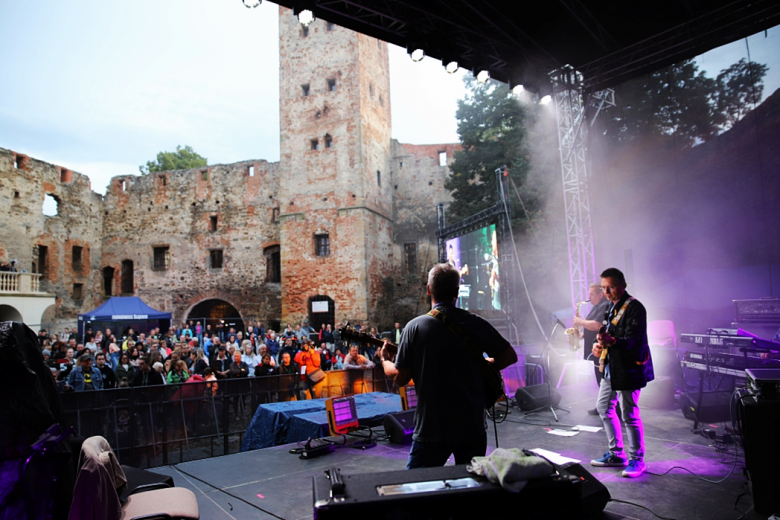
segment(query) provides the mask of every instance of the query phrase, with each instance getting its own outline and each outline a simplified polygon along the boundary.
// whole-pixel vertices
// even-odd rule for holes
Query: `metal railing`
[[[40,282],[41,274],[31,273],[0,272],[0,293],[12,293],[16,294],[33,293],[40,293]]]
[[[209,382],[193,382],[143,387],[120,388],[100,391],[68,392],[61,395],[66,426],[74,426],[78,436],[87,437],[101,435],[107,439],[122,464],[143,468],[173,464],[239,452],[242,440],[258,407],[262,404],[303,399],[303,388],[300,374],[217,380],[216,388]],[[326,372],[327,378],[318,387],[319,397],[331,397],[380,391],[397,394],[398,390],[391,378],[386,377],[380,366],[370,370],[347,370]]]

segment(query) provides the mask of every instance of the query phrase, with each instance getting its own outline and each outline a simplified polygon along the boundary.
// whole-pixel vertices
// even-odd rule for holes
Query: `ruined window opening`
[[[48,246],[38,245],[37,248],[37,256],[34,251],[33,257],[37,257],[37,265],[35,271],[36,273],[41,274],[44,279],[48,278],[47,273],[47,268]]]
[[[399,166],[399,168],[403,168],[404,162],[402,161],[400,161]]]
[[[328,90],[332,92],[335,92],[336,90],[336,79],[334,78],[327,80]]]
[[[60,171],[60,178],[61,182],[66,183],[71,183],[73,179],[73,172],[65,168],[61,168]]]
[[[83,248],[80,246],[72,246],[72,268],[74,272],[78,272],[82,271],[83,266],[82,265],[82,252]]]
[[[167,186],[167,179],[165,175],[164,175],[160,176],[160,177],[163,186]]]
[[[428,183],[429,186],[432,186],[433,184],[432,180],[431,182],[430,180]]]
[[[209,221],[210,219],[210,228],[209,228],[211,232],[217,231],[218,227],[218,216],[210,216]]]
[[[16,154],[14,163],[16,168],[19,169],[26,169],[28,157],[26,156],[21,155],[17,155]]]
[[[272,209],[272,215],[271,219],[272,223],[277,223],[279,222],[280,208],[276,207]]]
[[[207,181],[209,177],[208,176],[208,170],[202,170],[202,179],[205,181]]]
[[[43,202],[42,211],[45,216],[58,216],[60,199],[54,195],[50,194],[46,194]]]
[[[132,294],[134,291],[134,264],[132,260],[122,260],[121,287],[121,293],[126,294]]]
[[[447,166],[447,155],[446,151],[442,151],[438,153],[439,159],[439,166]]]
[[[335,28],[335,24],[331,22],[326,22],[326,27],[327,31],[333,31]]]
[[[328,134],[326,134],[325,137],[325,148],[332,148],[333,146],[333,142],[332,137]]]
[[[330,252],[329,234],[317,234],[314,236],[315,248],[315,256],[325,257],[329,256]]]
[[[249,169],[249,176],[252,177],[255,175],[255,168],[254,166],[250,166]]]
[[[83,299],[83,284],[79,283],[73,283],[72,299],[77,300]]]
[[[309,34],[309,27],[307,26],[302,26],[302,37],[307,37]]]
[[[223,269],[223,250],[221,249],[210,250],[210,268],[215,269]]]
[[[415,274],[417,270],[417,243],[404,243],[404,257],[403,274]]]
[[[277,245],[265,248],[264,253],[266,260],[266,283],[281,283],[280,254],[280,247]]]
[[[103,292],[105,296],[113,296],[113,281],[115,272],[115,268],[107,266],[103,268]]]
[[[379,170],[377,170],[377,183],[381,188],[381,171]]]
[[[20,192],[18,191],[14,191],[14,198],[16,199],[20,198]]]
[[[127,182],[124,180],[122,180],[121,183],[122,191],[126,191],[127,187]]]
[[[394,188],[396,191],[398,189],[398,185],[395,185]]]
[[[309,96],[310,92],[310,88],[309,84],[308,84],[301,85],[301,86],[303,93],[303,95],[304,97]]]
[[[317,139],[313,139],[315,140],[311,140],[311,150],[313,150],[315,151],[319,149],[319,143]]]
[[[153,271],[165,271],[169,270],[170,266],[170,251],[169,246],[159,246],[153,248]]]

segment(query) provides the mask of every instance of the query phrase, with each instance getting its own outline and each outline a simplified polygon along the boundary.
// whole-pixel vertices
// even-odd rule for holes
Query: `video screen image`
[[[470,311],[501,311],[501,301],[499,267],[497,244],[496,225],[492,224],[458,237],[452,238],[446,241],[447,262],[455,267],[461,274],[461,283],[457,306]]]

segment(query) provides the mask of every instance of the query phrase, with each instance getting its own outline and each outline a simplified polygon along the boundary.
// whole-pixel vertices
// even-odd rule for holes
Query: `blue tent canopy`
[[[138,297],[132,296],[126,297],[111,297],[101,306],[89,312],[79,315],[79,332],[83,338],[84,327],[85,323],[99,322],[97,323],[122,322],[127,324],[142,324],[152,321],[167,320],[171,320],[171,313],[159,311],[149,306]],[[138,330],[139,326],[135,325],[134,329]]]

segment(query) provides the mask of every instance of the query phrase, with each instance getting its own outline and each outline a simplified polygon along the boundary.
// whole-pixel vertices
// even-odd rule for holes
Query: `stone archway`
[[[211,329],[216,332],[219,321],[224,319],[225,329],[225,333],[232,327],[239,331],[245,330],[243,320],[238,310],[230,303],[224,300],[218,299],[206,299],[194,305],[187,314],[186,321],[200,321],[202,325],[211,325]]]
[[[9,321],[23,322],[23,318],[20,312],[16,308],[9,305],[2,304],[4,305],[0,305],[0,322]]]

